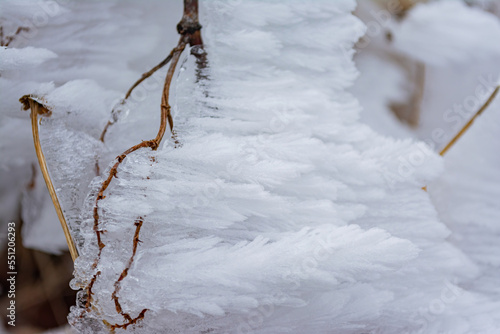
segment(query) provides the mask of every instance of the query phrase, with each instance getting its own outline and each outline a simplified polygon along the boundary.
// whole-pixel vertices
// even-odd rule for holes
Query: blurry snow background
[[[363,106],[361,119],[381,133],[399,138],[419,138],[440,151],[479,108],[499,83],[500,69],[500,44],[492,42],[500,39],[500,1],[440,1],[418,4],[401,19],[391,14],[390,3],[381,1],[377,4],[362,1],[356,12],[371,29],[358,46],[356,62],[361,74],[352,91]],[[463,297],[449,302],[444,295],[431,301],[428,308],[419,310],[429,333],[494,333],[498,331],[498,324],[491,327],[470,323],[468,317],[475,316],[485,322],[498,321],[499,314],[493,315],[488,310],[500,308],[498,289],[500,285],[500,181],[498,174],[500,167],[499,153],[500,143],[500,100],[498,96],[472,127],[444,157],[445,168],[442,176],[428,186],[428,191],[441,219],[452,232],[448,240],[462,250],[475,264],[479,270],[477,277],[462,284],[466,289],[481,296],[485,302],[473,307],[464,303]],[[418,127],[401,126],[391,107],[394,103],[409,104],[419,88],[418,77],[414,74],[421,63],[425,73],[419,115]],[[441,327],[434,321],[444,314],[455,312],[460,315],[454,330]]]
[[[182,332],[252,330],[256,333],[304,332],[387,333],[495,333],[500,326],[500,181],[499,177],[500,103],[497,99],[442,161],[421,144],[412,144],[408,139],[420,139],[438,152],[484,101],[499,79],[500,43],[499,4],[495,1],[435,1],[418,5],[398,18],[385,1],[360,1],[356,13],[367,25],[367,35],[358,43],[355,61],[360,74],[350,91],[354,98],[345,93],[357,75],[349,59],[351,45],[366,29],[347,14],[354,9],[354,1],[273,3],[216,0],[203,2],[202,21],[210,62],[210,82],[195,85],[193,60],[185,57],[184,69],[176,79],[173,104],[182,148],[174,149],[168,143],[156,154],[137,154],[119,171],[127,177],[113,188],[108,207],[109,248],[123,251],[106,253],[101,263],[105,278],[97,282],[101,311],[114,321],[110,291],[130,252],[130,237],[120,237],[112,244],[112,235],[130,235],[132,224],[116,225],[114,221],[133,222],[139,211],[146,214],[140,253],[121,294],[131,313],[146,307],[151,309],[138,333],[169,327]],[[181,16],[181,2],[125,2],[41,2],[0,0],[0,16],[5,35],[13,34],[18,27],[31,24],[31,28],[0,50],[0,152],[1,158],[0,207],[2,222],[23,217],[25,245],[55,253],[67,247],[41,177],[34,154],[28,112],[21,112],[18,98],[27,93],[42,93],[54,108],[54,117],[42,125],[49,164],[80,167],[78,174],[56,175],[75,229],[82,222],[76,211],[83,203],[93,171],[74,160],[90,163],[98,155],[103,168],[122,150],[156,134],[163,69],[138,92],[127,114],[111,129],[106,147],[96,141],[113,105],[139,76],[162,59],[176,43],[175,25]],[[335,253],[303,273],[323,235],[334,235]],[[93,261],[92,234],[87,232],[86,254],[79,263],[80,279],[90,275],[85,267]],[[404,116],[412,112],[419,103],[417,127],[404,126],[394,115],[395,108]],[[198,203],[199,197],[215,179],[217,195],[208,205]],[[233,160],[248,163],[234,178],[220,174]],[[152,167],[150,155],[160,161]],[[155,180],[147,183],[138,173]],[[423,84],[417,79],[423,68]],[[427,184],[428,194],[419,189]],[[80,142],[79,151],[70,152]]]

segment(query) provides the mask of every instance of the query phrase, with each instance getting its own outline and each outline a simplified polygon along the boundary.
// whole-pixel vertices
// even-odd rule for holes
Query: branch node
[[[189,35],[193,34],[197,31],[201,30],[202,26],[198,23],[200,22],[195,22],[185,18],[183,18],[177,25],[177,32],[181,35],[189,34]]]

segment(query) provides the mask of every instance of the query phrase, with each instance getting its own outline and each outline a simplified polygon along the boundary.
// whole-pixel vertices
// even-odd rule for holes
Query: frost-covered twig
[[[137,80],[129,89],[126,94],[124,98],[120,103],[122,106],[130,96],[135,88],[157,71],[167,64],[172,58],[174,50],[172,50],[170,54],[163,60],[157,65],[147,72],[143,73],[140,79]],[[116,118],[118,112],[115,106],[112,111],[112,115],[113,119],[109,120],[102,132],[100,136],[100,141],[104,143],[104,138],[106,134],[109,127],[116,122]]]
[[[177,26],[177,30],[180,35],[189,37],[188,43],[192,46],[202,46],[203,44],[200,31],[201,27],[198,16],[198,0],[184,0],[184,14]],[[141,77],[129,88],[124,98],[119,104],[123,105],[130,96],[135,88],[152,75],[171,61],[175,49],[173,49],[168,56],[157,65],[147,72],[143,73]],[[115,107],[112,111],[112,119],[108,121],[103,130],[100,137],[101,142],[104,142],[104,139],[109,127],[116,122],[116,116],[119,111]],[[205,51],[200,53],[198,49],[194,54],[197,60],[200,69],[206,67],[207,60]],[[198,78],[202,75],[198,72]],[[100,166],[96,165],[98,171]]]
[[[473,123],[478,116],[485,110],[494,99],[500,89],[500,85],[499,87],[498,85],[486,101],[475,114],[462,128],[448,144],[440,151],[440,156],[444,156],[446,153],[456,142],[468,129]]]
[[[135,223],[136,228],[133,240],[133,247],[132,254],[125,268],[122,272],[118,279],[114,284],[115,288],[114,292],[112,294],[112,299],[114,300],[115,306],[117,312],[122,315],[127,322],[123,324],[117,324],[111,325],[112,330],[119,328],[126,328],[130,325],[135,323],[139,320],[143,318],[147,310],[148,309],[143,309],[140,313],[136,318],[132,318],[128,313],[123,312],[119,299],[117,295],[121,288],[121,284],[120,283],[127,275],[133,262],[137,249],[137,247],[140,241],[139,239],[139,235],[143,222],[143,218],[139,217]]]
[[[161,116],[160,127],[156,137],[153,139],[148,141],[144,141],[128,149],[116,158],[116,162],[109,171],[106,179],[102,184],[97,195],[93,211],[94,224],[93,228],[96,235],[99,250],[95,261],[93,265],[94,270],[96,268],[103,249],[105,245],[102,241],[101,235],[105,231],[99,230],[99,201],[105,198],[104,193],[110,184],[113,178],[116,177],[118,168],[128,154],[132,153],[142,148],[150,147],[153,151],[157,149],[166,131],[167,122],[169,123],[171,131],[173,130],[172,118],[170,112],[170,107],[168,103],[169,90],[175,69],[181,54],[189,40],[186,36],[182,36],[177,47],[174,50],[172,60],[166,77],[165,84],[162,96],[161,111]],[[87,289],[87,309],[89,308],[92,294],[90,283]],[[97,274],[95,274],[92,280],[95,281]]]
[[[151,140],[142,142],[130,148],[117,157],[115,163],[110,169],[107,177],[103,182],[97,194],[93,210],[93,214],[94,222],[93,229],[96,235],[98,247],[98,252],[95,260],[92,266],[93,271],[97,268],[102,252],[105,245],[102,239],[102,235],[105,231],[100,229],[99,201],[105,198],[104,193],[112,181],[114,177],[117,177],[118,168],[125,158],[130,154],[142,148],[150,148],[155,151],[159,146],[164,136],[168,124],[171,132],[174,136],[173,121],[170,110],[169,99],[170,88],[174,73],[181,55],[183,51],[188,44],[192,46],[201,46],[202,43],[200,30],[201,26],[198,22],[198,4],[197,0],[184,0],[184,14],[180,22],[177,26],[178,31],[181,36],[177,45],[166,59],[150,71],[144,74],[142,78],[131,87],[125,98],[129,96],[134,88],[148,76],[152,75],[152,73],[170,61],[170,65],[168,69],[162,94],[160,126],[157,134],[155,138]],[[143,222],[141,217],[135,222],[136,230],[133,242],[133,251],[127,267],[124,270],[115,284],[115,289],[112,295],[115,305],[116,311],[123,316],[127,322],[121,325],[117,324],[112,325],[105,322],[113,331],[118,328],[125,328],[143,318],[147,309],[144,309],[136,318],[132,318],[129,314],[123,312],[117,296],[120,289],[120,282],[128,273],[130,266],[133,262],[139,240],[139,232]],[[101,272],[97,271],[93,276],[86,288],[87,296],[85,307],[88,313],[92,306],[92,288]],[[103,140],[107,127],[101,136],[101,140]]]
[[[49,192],[65,235],[69,250],[73,261],[78,257],[78,252],[70,233],[68,225],[66,221],[48,171],[46,160],[41,147],[38,129],[38,115],[46,116],[50,116],[51,112],[50,109],[40,103],[29,96],[26,95],[19,99],[25,110],[31,109],[31,116],[32,131],[35,149],[42,174],[46,183]]]

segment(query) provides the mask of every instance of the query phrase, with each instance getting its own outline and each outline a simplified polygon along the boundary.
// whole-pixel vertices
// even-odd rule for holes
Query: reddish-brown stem
[[[177,29],[180,35],[187,39],[186,42],[191,46],[202,46],[203,44],[200,31],[201,27],[198,16],[198,0],[184,0],[184,11],[182,19],[178,24]],[[141,77],[129,88],[124,98],[120,103],[121,105],[125,104],[126,100],[130,97],[134,89],[158,70],[167,64],[173,57],[174,48],[164,60],[147,72],[143,73]],[[110,126],[114,124],[115,120],[109,120],[105,126],[100,136],[100,141],[103,142],[106,134]],[[199,55],[195,54],[201,67],[206,67],[206,53],[200,53]],[[99,175],[99,167],[96,162],[96,171]],[[117,113],[116,112],[115,108],[112,113],[113,114]]]
[[[92,295],[92,291],[93,285],[94,285],[97,278],[101,273],[99,270],[96,274],[94,274],[88,286],[87,287],[87,296],[90,295]],[[85,305],[87,309],[90,307],[91,303],[91,299],[87,298],[86,305]]]
[[[165,81],[164,89],[162,94],[161,113],[160,127],[157,135],[154,140],[144,141],[130,148],[117,157],[116,162],[111,168],[106,179],[102,184],[97,195],[93,211],[94,224],[93,229],[97,237],[98,251],[97,257],[93,264],[92,268],[95,269],[101,256],[102,251],[105,246],[102,240],[102,234],[105,232],[99,229],[99,201],[105,198],[104,193],[110,184],[113,178],[117,176],[117,171],[119,166],[127,156],[129,154],[142,148],[148,147],[155,151],[158,148],[166,131],[167,123],[169,123],[171,132],[173,129],[173,121],[170,112],[170,107],[168,103],[170,85],[178,62],[181,54],[187,44],[187,40],[186,36],[182,36],[177,47],[173,51],[173,56]],[[87,288],[87,311],[90,305],[90,301],[92,297],[92,291]]]
[[[102,239],[102,235],[105,231],[100,229],[99,201],[105,198],[104,193],[111,183],[113,178],[117,177],[118,167],[128,155],[142,148],[148,147],[155,151],[158,148],[164,136],[168,124],[172,135],[175,137],[173,121],[170,110],[169,99],[170,88],[176,67],[183,51],[187,45],[202,47],[202,41],[200,32],[201,26],[198,22],[198,0],[184,0],[184,13],[180,23],[176,27],[181,36],[177,46],[171,52],[162,62],[148,72],[144,73],[140,79],[129,89],[122,103],[130,96],[134,88],[160,68],[171,61],[169,69],[168,69],[162,94],[160,124],[158,132],[155,138],[151,140],[142,142],[130,148],[117,157],[115,163],[110,169],[97,194],[93,211],[93,216],[94,222],[93,229],[96,235],[98,247],[98,252],[95,260],[92,266],[93,270],[97,268],[103,250],[105,245]],[[116,311],[124,317],[126,323],[112,325],[105,322],[110,328],[113,333],[116,328],[126,328],[131,325],[144,318],[147,309],[142,310],[136,318],[131,318],[131,316],[123,311],[117,295],[121,287],[120,282],[127,276],[134,259],[139,241],[139,233],[143,223],[142,217],[135,222],[136,229],[133,241],[133,248],[132,255],[127,265],[115,283],[115,289],[112,295],[115,305]],[[86,311],[90,311],[92,296],[92,288],[100,273],[99,270],[92,278],[87,287],[87,298],[85,306]],[[110,120],[103,131],[100,138],[104,142],[104,137],[108,129],[112,122]],[[99,170],[96,162],[96,170]]]
[[[184,35],[189,37],[189,42],[190,46],[202,45],[203,44],[201,36],[201,25],[199,24],[198,9],[198,0],[184,0],[184,9],[183,16],[177,27],[179,34]]]
[[[168,56],[157,65],[147,72],[143,73],[140,79],[137,80],[129,89],[126,94],[124,98],[120,103],[121,105],[125,104],[126,100],[130,97],[134,89],[145,80],[155,73],[158,70],[170,62],[173,56],[174,48]],[[102,132],[100,137],[100,141],[103,142],[108,129],[116,120],[113,119],[108,121]],[[117,112],[116,109],[111,110],[114,118]],[[97,169],[98,171],[98,164]]]
[[[127,322],[126,324],[122,325],[115,324],[115,326],[123,326],[131,323],[133,320],[129,314],[124,312],[119,301],[119,297],[117,295],[121,288],[120,282],[127,276],[134,259],[137,249],[139,242],[141,242],[139,239],[139,235],[143,222],[143,218],[139,217],[135,222],[136,229],[134,234],[133,243],[132,254],[126,266],[117,280],[114,285],[115,289],[112,295],[112,299],[114,300],[115,306],[117,312],[122,315]]]
[[[132,319],[131,320],[124,324],[115,324],[110,326],[112,334],[116,329],[121,328],[126,329],[128,326],[136,324],[138,321],[143,319],[148,309],[143,309],[137,317]]]

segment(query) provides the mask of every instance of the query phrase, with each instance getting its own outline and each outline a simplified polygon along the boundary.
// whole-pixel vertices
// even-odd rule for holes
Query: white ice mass
[[[500,326],[500,252],[499,161],[500,103],[496,100],[467,136],[443,160],[431,146],[417,140],[405,129],[396,130],[398,139],[382,135],[360,120],[361,105],[350,90],[359,74],[353,61],[354,45],[366,28],[354,14],[355,0],[229,1],[200,1],[200,19],[207,60],[206,68],[200,68],[189,49],[184,52],[170,92],[176,137],[166,136],[157,152],[145,147],[125,157],[98,206],[98,225],[105,247],[98,253],[94,208],[99,188],[120,154],[137,143],[154,138],[159,126],[161,93],[166,67],[138,86],[101,143],[98,138],[113,108],[136,77],[167,55],[178,36],[164,36],[169,29],[174,33],[182,5],[171,2],[68,2],[39,33],[39,40],[22,48],[0,48],[0,85],[11,92],[2,96],[2,128],[10,129],[5,142],[16,136],[32,146],[28,120],[15,103],[23,94],[36,94],[53,113],[40,121],[41,140],[55,187],[79,250],[72,287],[82,289],[67,320],[78,333],[107,333],[113,325],[132,324],[115,332],[148,333],[494,333]],[[489,24],[491,37],[498,37],[498,18],[463,5],[443,1],[415,7],[405,22],[393,23],[394,48],[432,66],[475,58],[475,53],[462,49],[456,39],[470,31],[470,47],[496,58],[499,43],[484,46],[469,28],[444,30],[447,23],[459,27],[453,12],[476,25]],[[51,239],[37,225],[55,221],[46,197],[24,191],[25,240],[35,248],[58,252],[63,246],[43,246]],[[363,64],[388,70],[385,87],[396,87],[403,76],[380,60]],[[385,112],[383,96],[391,95],[375,85],[369,99],[377,113]],[[2,162],[2,167],[14,175],[15,166],[37,163],[28,153],[17,164]],[[61,42],[50,45],[49,34],[66,26]],[[431,22],[440,10],[450,15],[433,31]],[[380,117],[375,128],[398,127],[387,117]],[[16,155],[8,144],[0,146],[2,154]],[[20,123],[29,130],[17,134],[13,126]],[[47,203],[34,213],[30,203]],[[442,38],[451,39],[440,50],[437,45]],[[17,74],[36,66],[28,77]],[[378,80],[384,72],[365,80]]]

